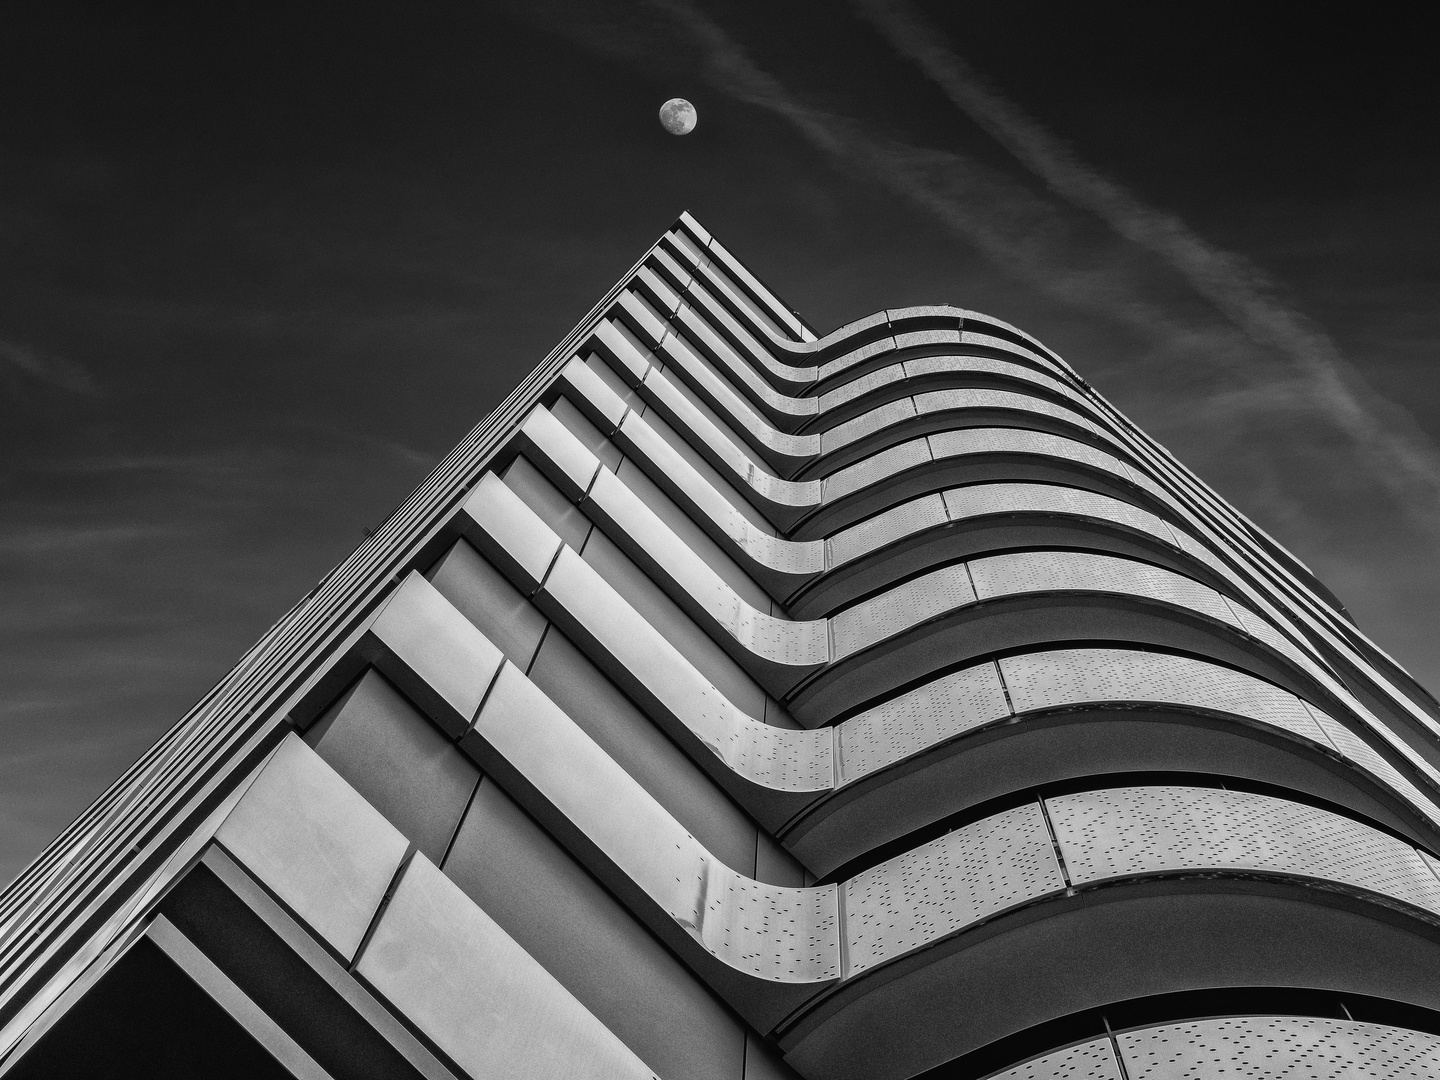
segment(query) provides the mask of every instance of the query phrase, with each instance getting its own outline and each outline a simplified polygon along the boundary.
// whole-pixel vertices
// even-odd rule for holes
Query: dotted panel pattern
[[[1203,1020],[1116,1034],[1129,1080],[1209,1080],[1216,1077],[1234,1077],[1254,1080],[1431,1080],[1440,1074],[1440,1037],[1427,1033],[1347,1021],[1316,1018],[1255,1016]]]
[[[1012,906],[1065,888],[1039,804],[1027,804],[964,827],[852,878],[844,884],[849,977],[916,948],[928,944]]]
[[[1045,370],[1064,373],[1062,368],[1054,361],[1025,346],[1019,345],[1009,340],[978,332],[967,330],[962,332],[962,342],[967,345],[976,346],[983,346],[1026,358]],[[965,312],[965,318],[977,318],[982,321],[1005,326],[1012,331],[1018,329],[977,312]]]
[[[940,494],[932,494],[900,505],[843,530],[825,541],[827,566],[838,566],[867,554],[900,538],[946,523],[948,519],[944,501]]]
[[[1377,892],[1440,914],[1440,884],[1412,847],[1376,830],[1324,810],[1251,793],[1187,787],[1123,788],[1083,793],[1046,800],[1072,882],[1079,885],[1115,877],[1171,871],[1250,870],[1322,879]]]
[[[995,665],[988,662],[950,674],[889,700],[836,726],[841,780],[843,784],[921,752],[966,731],[1011,715]]]
[[[773,617],[752,607],[725,585],[725,610],[717,613],[711,608],[719,624],[751,652],[775,662],[795,666],[823,664],[829,661],[829,647],[826,624],[823,620],[809,620],[795,621]]]
[[[906,375],[901,365],[892,365],[869,373],[819,396],[819,410],[822,414],[836,407],[856,399],[884,386],[904,379]]]
[[[1124,649],[1067,649],[1005,657],[998,661],[1017,714],[1090,702],[1156,702],[1210,709],[1256,719],[1323,746],[1328,746],[1325,734],[1297,696],[1252,676],[1200,660],[1166,654]]]
[[[1251,637],[1266,645],[1280,655],[1285,657],[1307,669],[1315,669],[1318,665],[1305,651],[1265,619],[1231,599],[1229,602],[1240,623]]]
[[[760,532],[752,524],[736,515],[738,526],[732,533],[744,553],[760,565],[785,573],[800,575],[809,575],[822,572],[825,568],[825,555],[823,542],[794,542]]]
[[[914,396],[915,410],[922,414],[970,408],[1006,409],[1049,416],[1074,425],[1102,437],[1110,437],[1085,418],[1065,407],[1017,392],[985,388],[940,389]]]
[[[1204,544],[1179,528],[1172,527],[1178,546],[1188,554],[1205,564],[1227,579],[1234,579],[1235,571],[1228,566]]]
[[[921,576],[839,613],[831,620],[835,656],[837,660],[929,619],[975,602],[976,597],[964,564],[956,564]]]
[[[821,365],[817,370],[817,381],[825,381],[842,372],[884,352],[894,351],[895,339],[887,336],[856,349]]]
[[[734,771],[760,785],[779,791],[816,791],[829,789],[834,783],[834,767],[835,729],[826,727],[815,729],[781,729],[737,714],[737,722],[728,734],[720,755]]]
[[[931,375],[970,371],[994,374],[1026,381],[1042,386],[1083,403],[1085,399],[1077,392],[1057,379],[1019,364],[988,357],[949,355],[942,355],[904,360],[905,376],[912,378]]]
[[[1114,498],[1096,493],[1057,485],[1012,483],[1008,484],[983,484],[947,490],[943,496],[952,519],[957,520],[991,514],[1026,512],[1068,514],[1113,522],[1153,536],[1170,546],[1177,546],[1172,532],[1162,520],[1146,511]]]
[[[916,409],[911,399],[905,398],[887,403],[834,427],[819,436],[820,453],[826,454],[916,415]]]
[[[1113,593],[1142,597],[1197,611],[1238,628],[1238,622],[1222,597],[1209,587],[1170,571],[1128,559],[1082,552],[1057,551],[1020,553],[980,559],[969,564],[977,593],[981,599],[1020,593],[1074,591]]]
[[[926,439],[922,438],[894,446],[838,471],[824,480],[814,482],[823,484],[823,503],[831,503],[888,477],[930,461],[931,457],[929,445]]]
[[[711,952],[732,967],[767,981],[811,983],[840,977],[838,890],[834,885],[800,889],[771,885],[751,879],[713,860],[706,867],[698,938]]]
[[[1102,1038],[1054,1052],[991,1076],[987,1080],[1121,1080],[1112,1044],[1108,1038]]]
[[[765,471],[753,462],[748,462],[741,474],[744,480],[761,496],[778,505],[789,506],[810,507],[820,502],[823,495],[823,481],[818,480],[804,481],[793,481],[785,480]]]
[[[972,428],[929,435],[932,451],[936,459],[986,453],[1032,454],[1081,463],[1134,482],[1129,471],[1118,459],[1100,450],[1062,436],[1016,428]]]
[[[1343,724],[1322,711],[1306,703],[1307,710],[1333,746],[1341,755],[1381,780],[1424,813],[1433,821],[1440,823],[1440,812],[1433,801],[1424,795],[1363,739]]]

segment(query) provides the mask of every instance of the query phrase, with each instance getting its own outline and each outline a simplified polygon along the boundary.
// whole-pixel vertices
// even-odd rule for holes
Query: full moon
[[[697,112],[690,102],[682,98],[672,98],[664,103],[659,110],[659,119],[665,130],[674,135],[684,135],[693,130],[697,121]]]

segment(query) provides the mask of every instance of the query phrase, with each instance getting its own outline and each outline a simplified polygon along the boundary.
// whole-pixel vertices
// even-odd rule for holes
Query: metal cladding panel
[[[1016,392],[985,388],[955,388],[924,392],[914,397],[916,411],[922,414],[971,408],[1005,409],[1038,414],[1061,420],[1107,438],[1108,434],[1102,432],[1089,420],[1070,409],[1039,398]]]
[[[1177,526],[1172,529],[1180,548],[1193,557],[1209,566],[1217,572],[1227,577],[1234,577],[1234,570],[1230,567],[1205,545]]]
[[[1116,1034],[1129,1080],[1208,1080],[1213,1077],[1234,1077],[1254,1080],[1431,1080],[1440,1074],[1440,1038],[1433,1034],[1352,1021],[1290,1016],[1249,1016],[1201,1020]]]
[[[1118,499],[1081,489],[1051,484],[1000,483],[974,485],[947,490],[944,495],[947,511],[954,520],[993,514],[1014,513],[1051,513],[1083,516],[1116,523],[1156,537],[1168,545],[1174,546],[1173,535],[1165,523],[1155,515]]]
[[[755,783],[777,791],[826,791],[835,785],[834,756],[835,734],[833,728],[797,729],[780,728],[737,714],[736,721],[723,746],[721,756],[736,772]]]
[[[757,609],[742,597],[623,483],[612,473],[602,468],[590,496],[599,509],[644,548],[645,553],[699,605],[717,625],[750,650],[783,663],[799,665],[824,663],[830,658],[825,623],[779,619]]]
[[[831,733],[825,729],[801,732],[771,727],[741,711],[594,570],[568,548],[557,561],[544,589],[588,634],[654,696],[655,701],[682,722],[693,735],[744,778],[783,790],[814,790],[829,786],[831,779]]]
[[[1305,706],[1295,695],[1239,671],[1181,656],[1124,649],[1065,649],[1004,657],[998,661],[1016,711],[1021,713],[1093,702],[1157,702],[1203,708],[1249,717],[1290,732],[1324,746],[1328,740]]]
[[[744,519],[736,517],[737,526],[729,536],[745,555],[760,565],[776,572],[803,577],[823,572],[825,568],[825,555],[823,541],[800,542],[791,541],[761,532]]]
[[[461,728],[472,720],[503,659],[501,652],[425,578],[412,571],[373,622],[371,632],[389,648],[394,656],[428,684],[459,721]]]
[[[1376,830],[1324,810],[1251,793],[1200,788],[1166,787],[1117,789],[1062,796],[1046,800],[1071,881],[1078,886],[1114,877],[1183,871],[1202,872],[1207,870],[1260,871],[1332,881],[1378,892],[1440,914],[1440,883],[1412,847]]]
[[[897,364],[870,372],[841,386],[823,393],[818,398],[819,410],[822,414],[838,406],[865,395],[884,386],[903,381],[908,377],[903,367]]]
[[[838,613],[831,621],[836,659],[842,658],[920,623],[976,601],[976,596],[964,564],[955,564],[921,576]]]
[[[1109,1038],[1101,1038],[1048,1054],[1007,1070],[990,1075],[986,1080],[1125,1080],[1117,1063],[1112,1042]]]
[[[506,664],[476,723],[475,731],[559,812],[691,936],[739,971],[772,981],[811,981],[838,976],[838,918],[835,888],[783,889],[749,881],[716,859],[649,794],[513,666]]]
[[[296,735],[287,736],[218,831],[215,838],[340,955],[353,957],[406,851],[408,841]]]
[[[1016,905],[1065,888],[1041,808],[1032,802],[957,830],[853,877],[843,885],[847,940],[847,978]]]
[[[316,751],[380,813],[428,856],[441,859],[479,779],[479,772],[442,730],[423,715],[373,669],[365,673],[323,728],[323,735],[315,745]]]
[[[826,454],[915,416],[917,411],[911,398],[903,398],[879,406],[822,433],[819,438],[820,453]]]
[[[504,652],[506,658],[525,669],[533,657],[548,622],[530,602],[515,589],[505,577],[480,555],[470,543],[462,539],[455,543],[434,571],[432,582],[438,591],[483,634]]]
[[[1085,552],[1049,551],[1008,554],[975,560],[968,564],[980,600],[1019,593],[1076,591],[1114,593],[1142,597],[1194,610],[1233,626],[1238,621],[1217,591],[1173,572],[1136,561]]]
[[[896,339],[887,336],[857,348],[819,366],[817,370],[817,380],[823,382],[880,354],[893,351],[896,347]]]
[[[539,585],[562,544],[560,537],[496,474],[486,472],[464,504],[464,512],[483,529],[483,536],[473,537],[484,552],[502,565],[525,592],[533,592]]]
[[[1290,639],[1264,618],[1234,601],[1229,602],[1244,629],[1250,636],[1268,646],[1277,653],[1290,659],[1307,669],[1314,670],[1317,666],[1315,660]]]
[[[945,676],[889,700],[836,726],[841,783],[848,783],[874,771],[896,763],[970,729],[1011,715],[995,664],[987,662]]]
[[[827,553],[826,560],[828,566],[838,566],[863,556],[887,544],[930,528],[945,524],[948,520],[943,499],[939,494],[932,494],[907,502],[851,526],[823,541]]]
[[[794,457],[808,457],[820,452],[821,440],[817,435],[797,435],[778,430],[735,390],[730,382],[723,379],[681,338],[672,333],[658,347],[667,359],[666,372],[680,368],[698,388],[707,401],[711,401],[728,422],[749,433],[757,442],[779,453]]]
[[[1433,821],[1440,822],[1440,812],[1432,796],[1425,795],[1359,736],[1337,720],[1307,703],[1307,710],[1330,742],[1341,755],[1382,780],[1416,806],[1422,809]]]
[[[737,970],[768,981],[794,983],[816,983],[841,977],[838,889],[835,885],[797,889],[762,883],[719,864],[712,864],[704,883],[704,905],[699,937],[710,952]]]
[[[830,504],[882,480],[932,460],[928,442],[922,438],[888,448],[838,471],[819,483],[823,483],[823,503]]]
[[[904,361],[906,377],[913,378],[933,375],[968,372],[981,372],[1000,375],[1037,384],[1082,402],[1086,401],[1078,392],[1059,380],[1023,365],[991,357],[956,355],[951,354],[908,359]]]
[[[910,331],[895,336],[896,349],[924,346],[929,347],[940,345],[959,345],[962,339],[961,333],[958,329],[937,329]]]
[[[583,832],[611,860],[672,917],[686,926],[697,925],[699,897],[697,891],[711,860],[708,852],[647,792],[516,668],[506,663],[472,730],[531,783],[552,806]]]
[[[422,855],[417,855],[406,870],[358,965],[360,975],[470,1075],[563,1079],[580,1075],[611,1080],[653,1080],[653,1073],[536,961]]]
[[[988,427],[964,429],[933,434],[928,437],[935,459],[987,453],[1028,454],[1047,456],[1063,461],[1077,462],[1131,480],[1130,473],[1117,458],[1091,446],[1063,436],[1017,428],[1000,428]]]

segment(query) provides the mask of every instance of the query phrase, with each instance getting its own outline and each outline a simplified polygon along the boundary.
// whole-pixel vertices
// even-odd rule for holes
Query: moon
[[[698,118],[696,110],[690,102],[682,98],[672,98],[664,103],[659,110],[659,119],[665,130],[674,135],[685,135],[694,129]]]

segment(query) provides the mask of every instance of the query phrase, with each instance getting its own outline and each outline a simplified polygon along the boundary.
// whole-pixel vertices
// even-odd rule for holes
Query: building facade
[[[678,1080],[901,1080],[909,1078],[1435,1077],[1440,1067],[1440,706],[1362,633],[1306,568],[1116,411],[1065,362],[1017,328],[946,305],[886,310],[820,338],[687,214],[383,526],[270,631],[236,668],[0,896],[0,1073],[6,1076],[591,1077]]]

